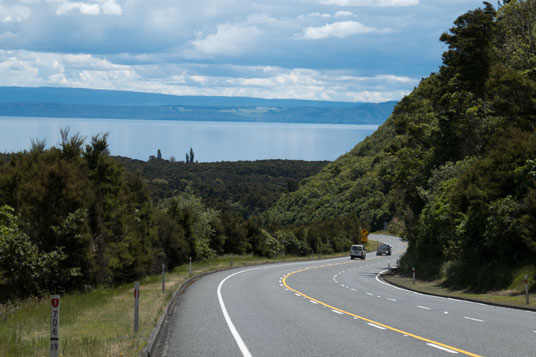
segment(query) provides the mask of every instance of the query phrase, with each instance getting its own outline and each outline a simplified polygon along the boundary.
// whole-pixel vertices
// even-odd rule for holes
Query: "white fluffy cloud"
[[[95,2],[79,2],[61,1],[61,3],[58,7],[56,11],[56,15],[64,15],[71,12],[76,11],[84,15],[100,15],[101,13],[107,15],[121,15],[123,9],[113,0],[98,0]]]
[[[409,92],[405,87],[415,85],[418,81],[408,77],[392,75],[359,76],[346,71],[318,70],[299,68],[284,68],[272,66],[203,65],[188,63],[118,65],[98,56],[85,54],[79,55],[0,50],[0,77],[5,85],[32,86],[69,86],[99,89],[108,89],[151,92],[181,95],[247,96],[269,98],[284,98],[322,100],[379,102],[398,99]]]
[[[254,44],[260,33],[259,29],[256,26],[244,24],[219,24],[215,33],[213,33],[203,38],[192,41],[190,42],[196,50],[203,55],[213,55],[236,56],[241,54]]]
[[[332,37],[339,38],[345,38],[354,35],[359,34],[363,34],[373,32],[377,32],[378,29],[371,27],[366,26],[356,21],[346,21],[342,22],[337,22],[329,24],[319,27],[308,27],[300,34],[296,37],[309,40],[324,39]]]

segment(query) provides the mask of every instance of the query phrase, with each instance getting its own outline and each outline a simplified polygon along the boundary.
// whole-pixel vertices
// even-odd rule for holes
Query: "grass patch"
[[[526,304],[526,299],[525,294],[518,289],[511,289],[480,294],[468,292],[464,290],[454,290],[446,288],[442,286],[443,280],[428,281],[416,280],[414,285],[412,278],[391,273],[384,275],[384,279],[389,282],[408,289],[426,293],[450,297],[454,297],[482,302],[491,303],[515,307],[522,307],[536,310],[536,294],[533,293],[529,294],[529,305]]]
[[[139,331],[136,335],[133,331],[133,317],[134,313],[133,282],[112,288],[99,288],[87,293],[74,293],[61,296],[60,315],[60,353],[64,356],[136,356],[145,345],[159,318],[175,292],[183,282],[189,278],[189,265],[183,265],[166,274],[166,293],[161,293],[161,275],[150,276],[143,279],[140,284],[140,308]],[[50,320],[50,299],[47,295],[44,299],[29,299],[8,305],[0,305],[0,356],[45,356],[49,354]],[[273,259],[250,256],[232,256],[233,267],[270,263],[339,257],[349,255],[345,252],[329,255],[315,255],[304,257],[281,256]],[[223,256],[212,259],[194,263],[192,267],[193,275],[229,268],[231,264],[231,256]],[[376,250],[375,241],[369,242],[368,250]]]

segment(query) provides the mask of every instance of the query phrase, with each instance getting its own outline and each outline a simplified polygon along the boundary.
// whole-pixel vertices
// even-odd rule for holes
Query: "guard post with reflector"
[[[526,294],[526,304],[529,305],[529,301],[528,284],[528,279],[526,273],[524,276],[525,296]]]
[[[139,318],[139,293],[140,283],[139,281],[135,281],[134,286],[134,299],[135,297],[134,304],[134,332],[138,332]]]

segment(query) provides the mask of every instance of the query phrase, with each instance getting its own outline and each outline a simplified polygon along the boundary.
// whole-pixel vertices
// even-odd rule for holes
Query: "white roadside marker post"
[[[138,332],[139,324],[139,293],[140,283],[139,281],[135,281],[134,286],[134,299],[135,297],[134,305],[134,332]]]
[[[59,357],[59,321],[60,295],[51,295],[51,317],[50,340],[50,357]]]
[[[526,304],[529,305],[529,301],[528,286],[528,279],[526,274],[525,273],[524,278],[525,291],[526,299]]]
[[[415,268],[414,266],[412,270],[413,276],[413,283],[415,286]]]
[[[165,289],[165,263],[162,263],[162,293],[164,293]]]
[[[189,260],[189,276],[191,279],[192,275],[192,258],[190,255]]]

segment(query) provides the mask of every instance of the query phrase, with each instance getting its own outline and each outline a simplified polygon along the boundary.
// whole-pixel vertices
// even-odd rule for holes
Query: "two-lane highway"
[[[451,354],[501,356],[536,356],[536,314],[528,312],[418,294],[391,286],[380,279],[379,275],[389,265],[393,266],[405,246],[396,238],[385,236],[373,236],[393,246],[393,255],[389,257],[377,257],[374,252],[368,252],[366,261],[352,260],[348,257],[328,260],[278,264],[228,270],[203,277],[188,288],[181,297],[169,322],[164,330],[157,350],[158,354],[167,356],[300,356],[380,355],[385,356],[442,356]]]

